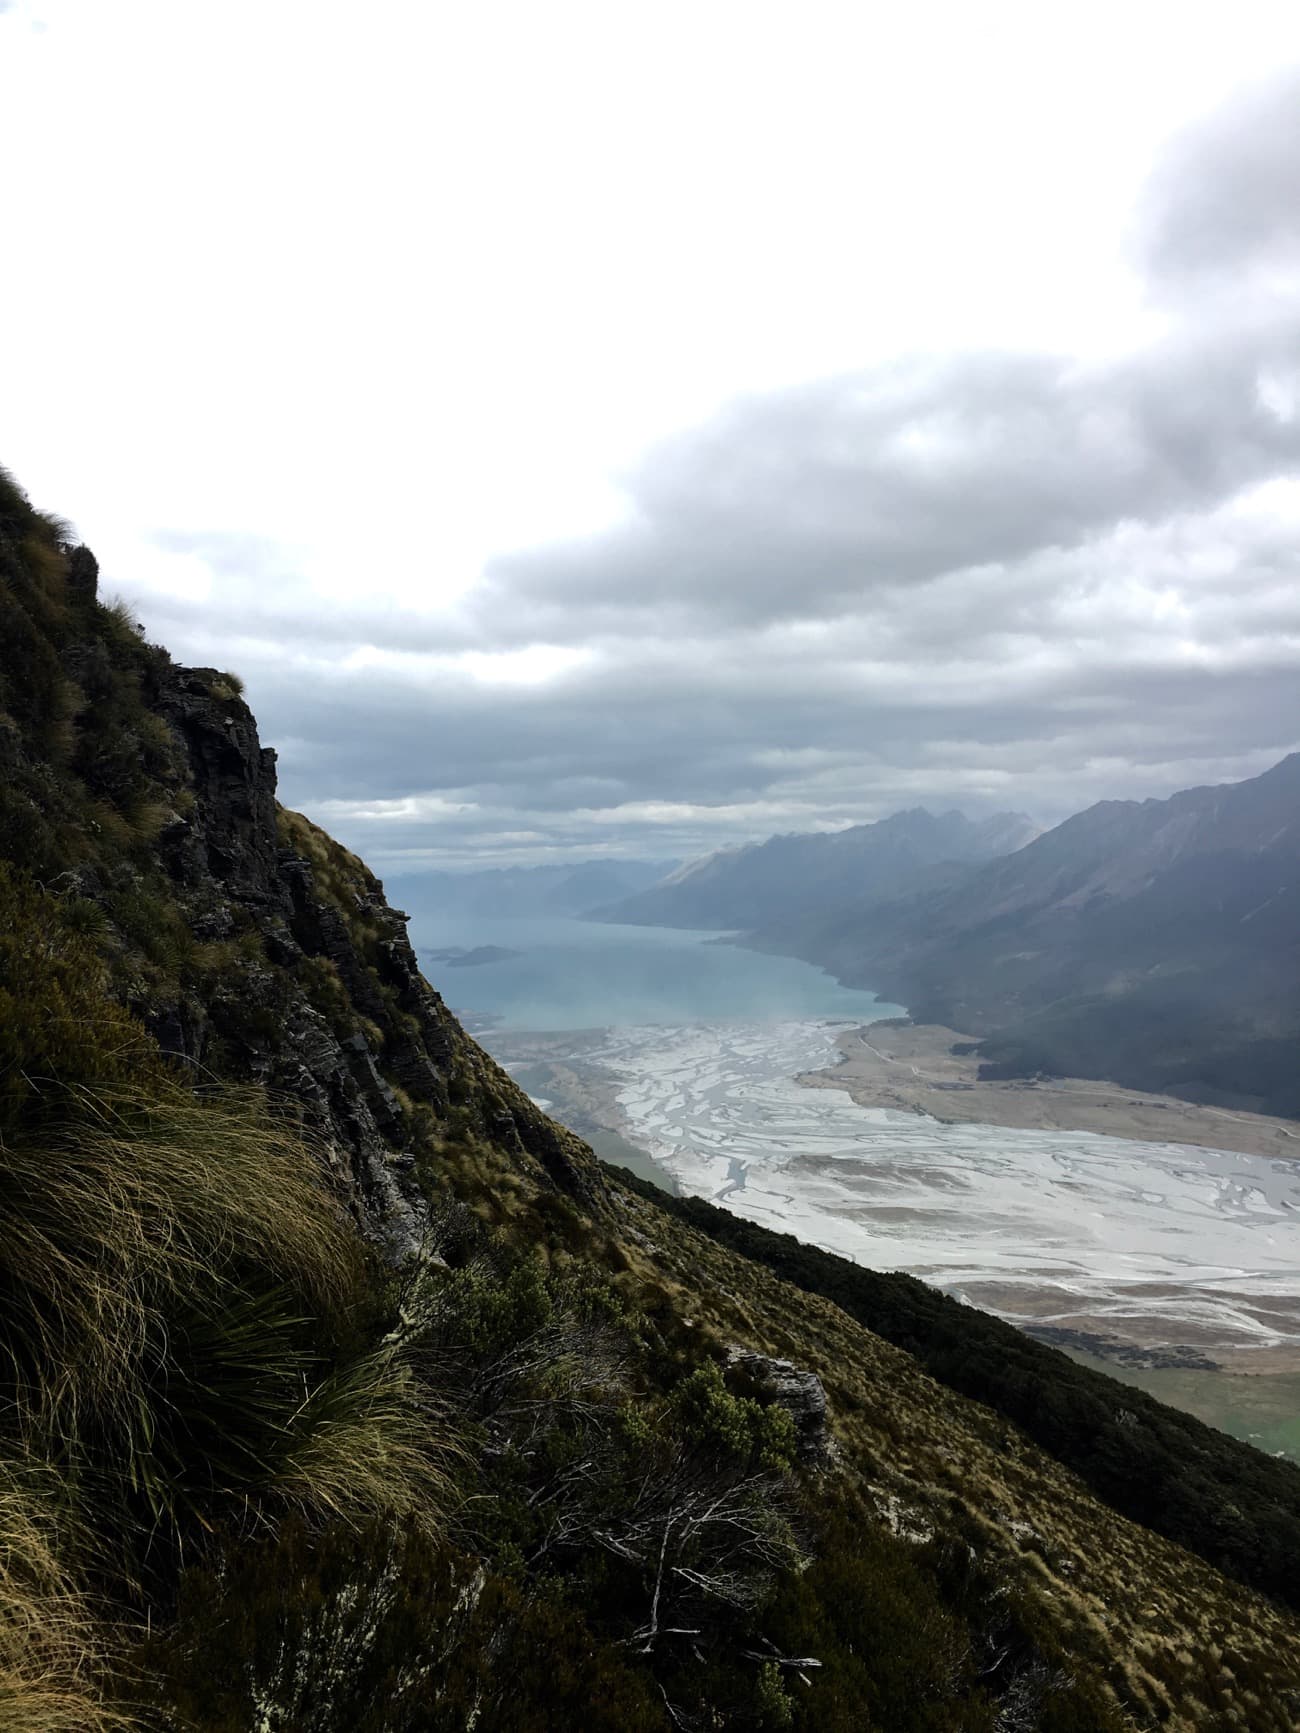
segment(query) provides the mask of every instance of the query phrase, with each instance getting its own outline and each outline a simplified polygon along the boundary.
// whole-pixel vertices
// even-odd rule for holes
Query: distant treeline
[[[996,1410],[1076,1474],[1112,1508],[1187,1548],[1231,1576],[1291,1607],[1300,1607],[1300,1584],[1294,1565],[1300,1554],[1300,1465],[1270,1456],[1095,1370],[906,1274],[875,1272],[694,1198],[670,1196],[619,1168],[608,1168],[611,1177],[718,1242],[747,1256],[803,1290],[828,1298],[867,1328],[911,1354],[935,1380]]]

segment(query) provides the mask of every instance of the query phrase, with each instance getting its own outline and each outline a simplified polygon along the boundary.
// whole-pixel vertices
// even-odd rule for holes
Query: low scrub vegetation
[[[176,1625],[148,1649],[147,1661],[194,1726],[217,1733],[249,1727],[415,1733],[476,1725],[521,1733],[581,1723],[598,1730],[683,1727],[890,1729],[890,1733],[993,1733],[1005,1699],[1032,1699],[1042,1728],[1119,1728],[1096,1685],[1054,1663],[1021,1621],[1004,1582],[972,1578],[965,1547],[946,1542],[921,1551],[887,1532],[848,1483],[797,1471],[790,1414],[734,1383],[707,1335],[684,1357],[667,1356],[618,1285],[584,1260],[548,1260],[486,1232],[463,1207],[448,1206],[434,1223],[426,1267],[403,1288],[389,1340],[411,1355],[465,1446],[452,1468],[461,1496],[443,1538],[383,1522],[314,1531],[292,1523],[216,1571],[208,1562],[185,1574]]]
[[[1291,1606],[1300,1606],[1300,1582],[1294,1567],[1300,1552],[1300,1467],[1270,1457],[1137,1390],[1121,1386],[988,1314],[960,1304],[911,1276],[874,1272],[693,1198],[673,1198],[617,1169],[618,1182],[653,1200],[657,1206],[808,1291],[832,1300],[873,1332],[903,1348],[940,1382],[999,1411],[1085,1480],[1108,1504],[1185,1546],[1229,1574]]]

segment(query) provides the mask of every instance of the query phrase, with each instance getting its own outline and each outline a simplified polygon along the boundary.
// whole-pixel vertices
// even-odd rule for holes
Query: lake
[[[442,922],[424,916],[412,918],[410,933],[425,972],[468,1027],[556,1031],[651,1025],[676,1026],[734,1020],[815,1019],[858,1023],[901,1014],[898,1006],[879,1002],[873,994],[844,987],[823,971],[796,959],[768,956],[719,942],[717,933],[587,922],[572,918],[458,919]],[[454,949],[495,948],[517,954],[466,968],[431,960],[429,953]]]

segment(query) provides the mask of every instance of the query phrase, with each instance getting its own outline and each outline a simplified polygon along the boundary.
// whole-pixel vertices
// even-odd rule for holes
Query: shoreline
[[[837,1037],[840,1062],[827,1069],[800,1074],[797,1080],[803,1087],[843,1089],[858,1106],[926,1116],[945,1124],[976,1124],[1021,1129],[1094,1132],[1121,1139],[1177,1144],[1300,1162],[1300,1123],[1242,1111],[1200,1105],[1099,1080],[1072,1078],[979,1080],[977,1055],[953,1055],[951,1045],[975,1039],[944,1027],[893,1020],[864,1024]]]

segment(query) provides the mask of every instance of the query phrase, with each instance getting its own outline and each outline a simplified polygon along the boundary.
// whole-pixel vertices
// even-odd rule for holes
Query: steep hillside
[[[459,1028],[416,969],[402,922],[364,865],[274,799],[274,766],[230,675],[179,668],[97,597],[94,560],[7,484],[0,485],[0,1474],[0,1729],[166,1728],[223,1733],[422,1733],[427,1730],[805,1728],[927,1733],[1233,1728],[1288,1733],[1300,1715],[1300,1619],[1275,1584],[1277,1536],[1300,1518],[1300,1474],[1243,1452],[1203,1455],[1215,1478],[1180,1485],[1188,1547],[1124,1516],[1001,1412],[959,1395],[837,1303],[609,1178],[575,1137],[547,1120]],[[1101,1408],[1127,1440],[1130,1394],[1102,1380]],[[1054,1355],[1034,1348],[1041,1400],[1052,1402]]]
[[[945,867],[988,860],[1022,846],[1037,832],[1024,815],[998,814],[977,823],[954,811],[937,816],[919,808],[833,833],[783,835],[737,849],[721,851],[687,864],[654,886],[601,910],[601,918],[640,924],[727,929],[754,929],[847,902],[866,902],[895,895],[932,873],[940,884],[948,879]]]
[[[1289,1115],[1300,1115],[1300,755],[1292,755],[1259,777],[1238,784],[1188,790],[1162,801],[1100,803],[954,885],[923,890],[908,897],[770,926],[755,941],[810,957],[845,977],[901,999],[918,1021],[943,1023],[987,1037],[981,1050],[999,1074],[1058,1073],[1112,1078],[1124,1084]]]

